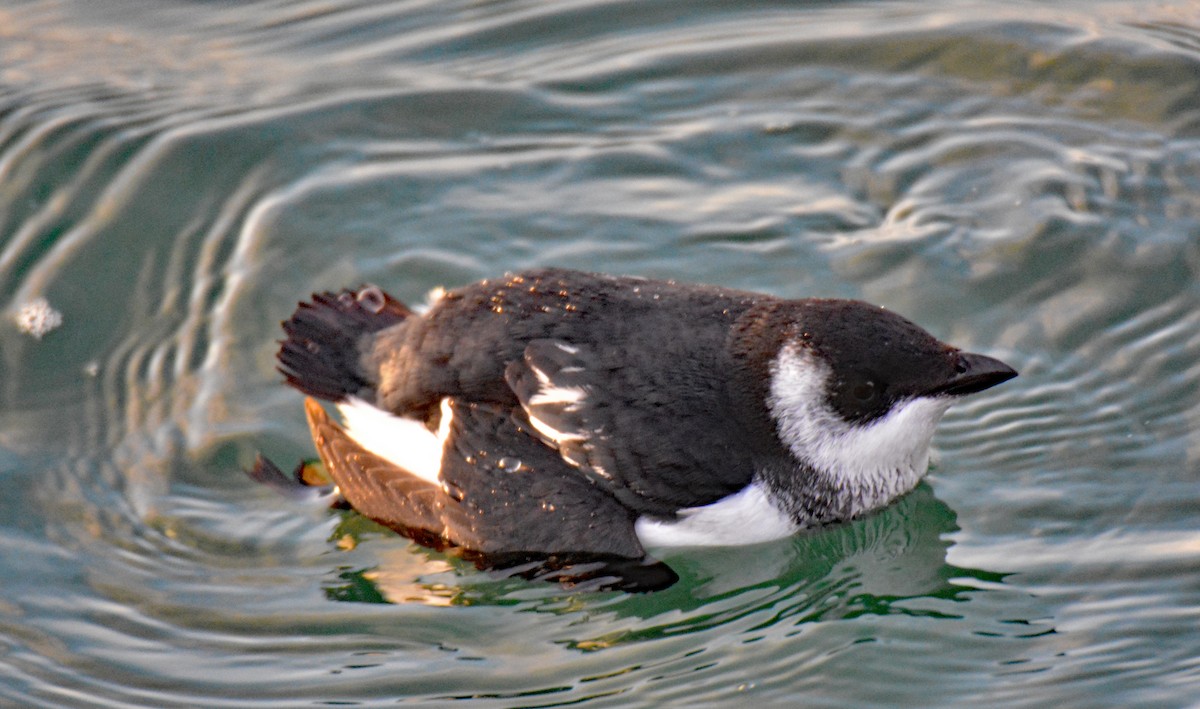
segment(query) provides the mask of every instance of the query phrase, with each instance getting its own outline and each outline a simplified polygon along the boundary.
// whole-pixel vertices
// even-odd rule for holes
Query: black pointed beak
[[[997,359],[980,354],[960,352],[956,354],[955,373],[950,379],[930,392],[932,395],[963,396],[985,390],[1017,376],[1016,370]]]

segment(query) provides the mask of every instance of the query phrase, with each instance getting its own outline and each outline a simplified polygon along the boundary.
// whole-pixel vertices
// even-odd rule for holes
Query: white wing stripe
[[[529,406],[554,405],[566,405],[567,410],[575,410],[586,396],[586,391],[581,387],[566,387],[548,386],[541,389],[529,399]]]
[[[337,405],[347,432],[359,445],[413,475],[440,485],[439,477],[442,461],[443,444],[448,436],[452,419],[452,412],[447,398],[442,400],[442,415],[438,435],[431,432],[421,421],[397,416],[376,407],[357,397],[351,397]]]

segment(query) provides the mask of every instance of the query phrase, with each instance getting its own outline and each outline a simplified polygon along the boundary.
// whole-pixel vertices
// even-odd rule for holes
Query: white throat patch
[[[827,403],[827,386],[831,375],[829,367],[801,347],[789,345],[783,348],[772,364],[768,406],[782,440],[796,458],[806,462],[827,479],[848,494],[856,515],[881,507],[915,487],[928,468],[930,442],[936,426],[952,402],[950,397],[922,397],[897,402],[888,414],[865,425],[845,422]]]

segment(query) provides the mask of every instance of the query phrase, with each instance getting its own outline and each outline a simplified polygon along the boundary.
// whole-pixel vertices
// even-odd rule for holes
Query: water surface
[[[0,702],[13,706],[234,707],[323,705],[640,706],[688,705],[923,706],[1197,706],[1200,696],[1200,10],[1190,2],[987,3],[291,2],[192,3],[181,0],[10,0],[0,6],[0,423]],[[313,455],[298,396],[272,371],[279,323],[309,292],[374,282],[415,303],[430,290],[544,264],[714,283],[790,296],[864,297],[906,315],[952,343],[1003,358],[1023,375],[951,411],[935,439],[939,459],[927,483],[889,509],[848,525],[751,549],[679,551],[668,557],[682,581],[658,594],[589,593],[489,575],[348,515],[281,498],[241,474],[259,450],[283,462]],[[15,315],[40,296],[63,316],[40,340],[17,329]]]

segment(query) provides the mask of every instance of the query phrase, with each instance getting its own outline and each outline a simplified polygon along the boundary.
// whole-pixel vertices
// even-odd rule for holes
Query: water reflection
[[[943,603],[930,610],[917,601],[924,598],[955,601],[1003,584],[1004,571],[955,567],[945,560],[957,527],[955,514],[924,483],[892,507],[863,519],[781,541],[743,547],[678,550],[661,556],[679,575],[679,583],[646,596],[598,590],[531,586],[502,571],[482,572],[462,559],[410,545],[386,544],[369,567],[342,567],[324,585],[327,597],[336,601],[464,606],[530,604],[529,611],[561,613],[597,606],[618,617],[643,621],[616,633],[572,639],[568,645],[583,650],[713,628],[749,615],[760,616],[754,628],[893,614],[950,618]],[[395,535],[354,513],[346,513],[331,539],[339,549],[349,550],[383,541]]]

